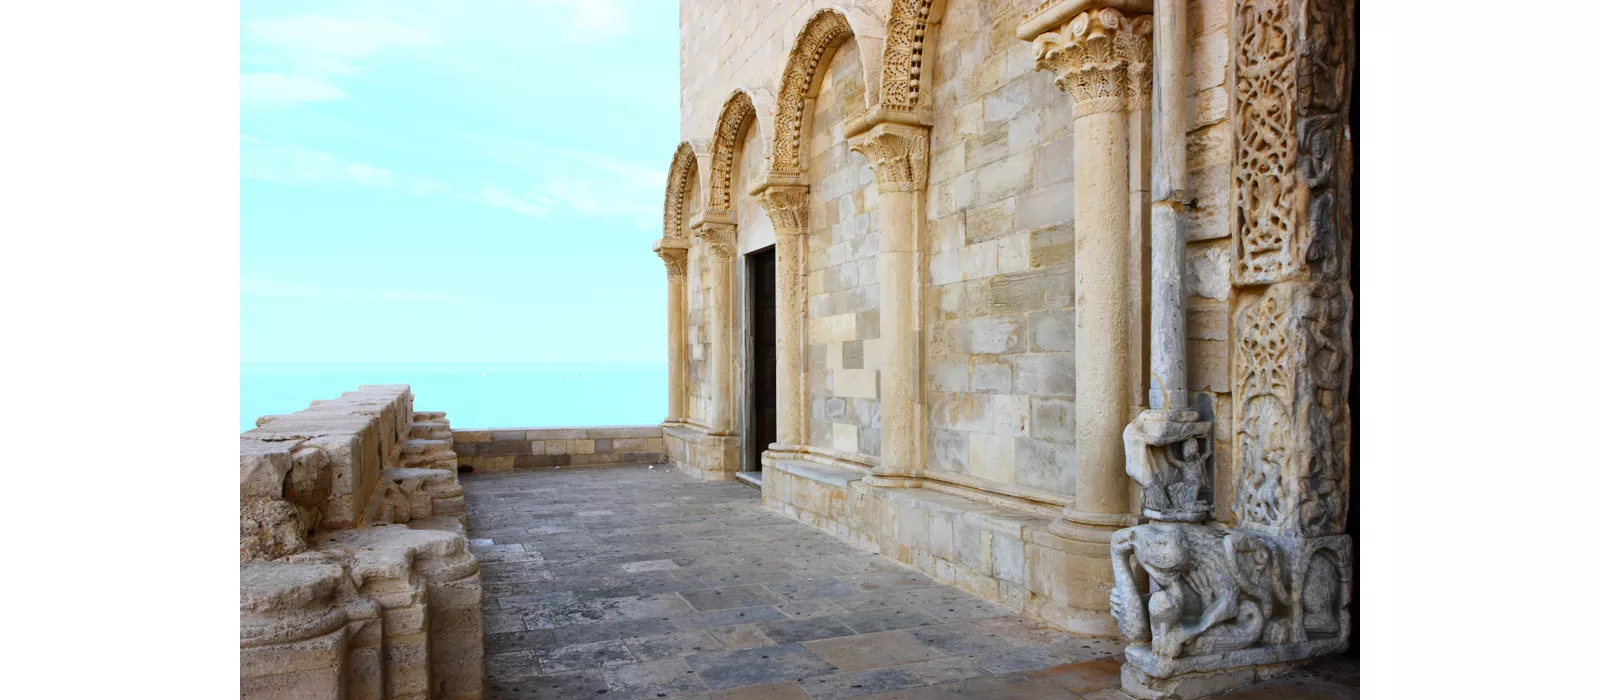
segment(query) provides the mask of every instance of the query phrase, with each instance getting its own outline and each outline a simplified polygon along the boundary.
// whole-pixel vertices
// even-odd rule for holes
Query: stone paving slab
[[[937,698],[1077,698],[1119,700],[1120,642],[1072,637],[958,590],[761,507],[759,492],[739,483],[697,481],[667,469],[627,466],[560,470],[514,471],[463,475],[473,547],[484,563],[487,700],[691,698],[695,700],[929,700]],[[1262,697],[1356,698],[1355,672],[1346,668],[1338,683],[1308,672],[1277,681],[1276,694],[1230,694],[1234,700]]]

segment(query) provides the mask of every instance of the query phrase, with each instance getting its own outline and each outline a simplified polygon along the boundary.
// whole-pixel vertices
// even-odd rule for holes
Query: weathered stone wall
[[[383,697],[475,700],[483,695],[482,587],[477,562],[465,539],[465,503],[444,413],[413,413],[409,386],[366,386],[294,414],[262,417],[257,428],[240,435],[240,638],[241,698]]]
[[[809,127],[810,159],[810,230],[807,236],[808,269],[807,350],[809,389],[809,443],[845,460],[862,462],[862,456],[878,458],[881,446],[879,319],[879,298],[876,257],[881,239],[876,209],[877,191],[871,170],[862,154],[850,150],[844,132],[846,122],[864,111],[864,79],[856,40],[847,40],[838,48],[823,74]]]
[[[453,434],[459,463],[476,471],[497,471],[526,468],[541,468],[651,463],[665,461],[663,430],[659,425],[559,428],[521,428],[478,430],[455,430]]]

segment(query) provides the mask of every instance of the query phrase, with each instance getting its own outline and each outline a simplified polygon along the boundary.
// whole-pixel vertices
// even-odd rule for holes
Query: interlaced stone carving
[[[1279,0],[1237,0],[1234,24],[1234,92],[1232,121],[1237,152],[1234,171],[1238,233],[1236,278],[1240,284],[1272,282],[1284,278],[1298,268],[1295,259],[1296,199],[1301,183],[1296,171],[1297,151],[1294,126],[1295,63],[1290,4]]]
[[[1351,301],[1347,286],[1310,282],[1277,284],[1239,313],[1234,373],[1237,408],[1236,443],[1239,455],[1235,508],[1240,526],[1275,534],[1312,536],[1342,534],[1347,510],[1349,433],[1347,395],[1350,366],[1349,310]]]
[[[885,108],[898,111],[909,111],[916,107],[920,94],[923,51],[932,0],[894,0],[886,29],[883,65],[883,86],[880,100]]]
[[[755,107],[748,94],[741,90],[734,93],[725,104],[719,116],[712,149],[712,167],[709,198],[709,206],[711,210],[733,211],[732,177],[740,137],[755,114]]]
[[[797,39],[780,82],[776,108],[772,160],[772,171],[799,171],[801,164],[800,145],[802,140],[805,103],[820,62],[826,52],[854,34],[844,15],[832,10],[822,10],[811,17]]]
[[[770,185],[756,195],[773,224],[775,233],[779,235],[798,235],[806,232],[808,224],[808,188],[803,185]]]
[[[927,184],[928,134],[925,128],[899,124],[885,123],[874,127],[863,135],[850,139],[850,148],[864,155],[873,169],[879,193],[920,191]]]
[[[1150,102],[1151,82],[1151,37],[1154,23],[1149,15],[1126,16],[1114,8],[1090,9],[1076,16],[1058,32],[1045,32],[1033,40],[1035,68],[1055,73],[1057,87],[1070,93],[1074,101],[1074,115],[1081,116],[1102,112],[1147,108]]]

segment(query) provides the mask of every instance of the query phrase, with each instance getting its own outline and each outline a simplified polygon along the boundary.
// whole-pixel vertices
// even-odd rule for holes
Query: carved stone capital
[[[692,224],[694,235],[705,242],[711,260],[717,262],[731,262],[736,256],[737,250],[736,223],[728,212],[708,211],[696,217]]]
[[[1144,109],[1149,107],[1151,93],[1153,20],[1149,14],[1128,15],[1113,7],[1098,7],[1083,11],[1053,31],[1045,31],[1032,39],[1036,69],[1055,73],[1057,87],[1072,94],[1074,102],[1074,115],[1079,117],[1102,112]]]
[[[921,191],[926,187],[929,140],[928,128],[920,126],[900,123],[879,123],[849,138],[850,149],[864,154],[873,169],[880,193]]]
[[[681,278],[686,274],[688,242],[680,238],[667,238],[656,242],[652,250],[661,258],[666,267],[668,276],[674,278]]]
[[[804,185],[769,185],[755,194],[757,199],[765,210],[773,224],[775,232],[778,236],[804,234],[808,229],[808,187]]]

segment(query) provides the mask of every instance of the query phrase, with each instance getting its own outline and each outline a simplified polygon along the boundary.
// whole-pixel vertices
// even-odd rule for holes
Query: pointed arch
[[[816,96],[818,69],[838,46],[853,37],[860,47],[865,93],[864,111],[870,111],[877,105],[882,74],[881,49],[885,34],[883,24],[876,18],[860,9],[831,7],[814,13],[794,41],[780,80],[774,119],[776,132],[773,136],[769,168],[775,172],[799,172],[804,168],[801,150],[807,114],[807,101]]]
[[[770,142],[773,133],[772,114],[772,100],[770,91],[760,88],[740,87],[726,100],[718,117],[710,150],[710,169],[707,206],[708,211],[732,212],[736,199],[732,187],[732,178],[740,142],[747,129],[756,127],[762,154],[770,153]],[[771,169],[770,158],[765,158],[764,169]]]
[[[687,200],[691,187],[691,177],[698,181],[699,190],[702,194],[708,190],[710,155],[707,142],[703,139],[691,139],[679,143],[669,168],[664,206],[663,238],[682,238],[682,225],[686,215],[692,209]]]

